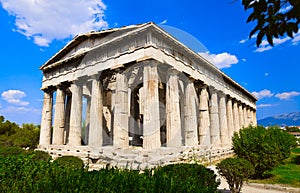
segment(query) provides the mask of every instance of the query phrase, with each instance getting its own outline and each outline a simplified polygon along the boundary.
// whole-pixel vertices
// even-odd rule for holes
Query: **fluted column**
[[[73,98],[69,95],[66,95],[66,101],[65,116],[65,129],[64,127],[65,133],[64,140],[64,144],[68,144],[69,135],[70,127],[70,119],[71,103],[71,98]]]
[[[81,84],[75,82],[75,83],[71,85],[72,99],[71,104],[70,121],[70,125],[69,144],[67,145],[76,146],[80,146],[81,144],[81,137],[82,117],[82,85],[79,85]]]
[[[178,78],[177,71],[173,69],[170,69],[169,72],[166,89],[166,111],[167,115],[166,122],[167,120],[166,129],[166,142],[168,147],[179,147],[182,145],[181,126],[180,106],[179,99],[179,91]]]
[[[238,105],[239,111],[239,122],[240,124],[239,129],[243,128],[244,126],[244,116],[242,104],[240,104]]]
[[[185,91],[184,111],[184,118],[185,138],[185,145],[188,146],[194,146],[198,145],[198,141],[197,124],[197,108],[198,100],[196,92],[194,86],[194,84],[191,79],[187,84]]]
[[[207,87],[202,87],[204,88],[201,88],[199,99],[200,99],[199,106],[199,111],[200,109],[199,116],[199,126],[198,130],[199,134],[199,139],[200,145],[208,146],[209,147],[211,143],[210,134],[210,124],[209,105],[209,96],[207,91]]]
[[[143,148],[147,149],[151,149],[160,147],[161,146],[160,137],[160,128],[159,105],[159,99],[158,80],[158,76],[157,65],[155,64],[145,64],[144,69],[143,85],[144,89],[143,88],[144,93],[143,98],[144,96],[144,109],[143,132]]]
[[[239,120],[240,122],[239,113],[238,105],[237,101],[234,101],[233,105],[233,109],[234,125],[234,131],[238,132],[241,127],[240,128],[240,124]]]
[[[210,89],[211,94],[210,107],[210,121],[211,129],[210,127],[211,133],[211,144],[214,146],[219,146],[220,144],[220,131],[219,116],[218,99],[218,95],[215,89]]]
[[[226,103],[226,97],[223,93],[219,93],[219,115],[220,127],[220,131],[221,145],[224,146],[228,146],[229,142],[229,138],[227,120]]]
[[[90,114],[91,110],[91,96],[86,96],[86,101],[87,99],[86,106],[86,111],[85,126],[84,124],[85,128],[85,138],[84,140],[86,145],[90,144],[89,142],[90,126],[90,122],[91,118]]]
[[[53,98],[53,92],[50,90],[44,90],[44,96],[42,114],[41,127],[40,136],[40,140],[39,144],[42,146],[50,145],[51,141],[51,134],[52,120],[52,116]]]
[[[234,123],[233,108],[232,99],[228,97],[227,102],[226,108],[227,112],[227,117],[228,131],[230,143],[229,143],[230,145],[232,141],[232,137],[234,132]]]
[[[244,116],[243,114],[244,118],[244,127],[247,127],[248,125],[248,119],[247,112],[247,108],[245,105],[243,108],[243,112]]]
[[[247,108],[247,113],[248,125],[253,125],[252,116],[251,109],[249,108]]]
[[[53,133],[52,144],[55,145],[63,145],[64,143],[64,133],[65,115],[65,91],[60,87],[59,86],[56,92],[56,100],[55,107],[54,122]]]
[[[253,110],[253,118],[252,116],[253,120],[253,125],[256,126],[257,124],[256,110]]]
[[[125,73],[119,71],[116,75],[116,87],[115,98],[114,115],[113,136],[113,145],[119,147],[123,147],[125,148],[129,146],[129,133],[128,126],[129,122],[128,111],[128,81]]]
[[[103,145],[103,97],[102,86],[100,81],[97,77],[93,77],[92,82],[92,91],[90,105],[89,118],[90,116],[89,135],[89,140],[88,142],[89,146],[93,146],[98,147]]]

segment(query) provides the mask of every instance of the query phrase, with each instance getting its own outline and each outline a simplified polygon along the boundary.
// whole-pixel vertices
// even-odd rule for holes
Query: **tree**
[[[262,42],[262,40],[265,36],[269,44],[273,46],[273,38],[277,38],[285,36],[286,34],[290,37],[293,38],[294,33],[297,33],[298,31],[300,20],[300,0],[242,0],[242,4],[246,10],[251,10],[252,12],[247,19],[247,23],[250,22],[256,21],[256,25],[250,33],[249,39],[255,34],[257,34],[256,45],[259,46]]]
[[[231,193],[238,193],[240,192],[243,185],[243,182],[248,180],[254,173],[254,168],[250,162],[244,159],[240,158],[227,158],[216,165],[218,170],[218,173],[225,178],[228,184],[229,184],[229,188]]]
[[[254,166],[255,170],[255,178],[259,178],[263,177],[264,172],[273,168],[277,166],[285,159],[289,156],[292,149],[296,144],[295,137],[289,134],[283,130],[277,127],[270,127],[267,129],[261,126],[251,126],[241,129],[239,133],[235,132],[232,140],[233,144],[233,149],[235,153],[239,158],[243,158],[247,160]]]

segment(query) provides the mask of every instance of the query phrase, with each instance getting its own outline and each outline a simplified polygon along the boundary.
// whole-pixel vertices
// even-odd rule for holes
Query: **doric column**
[[[82,117],[82,85],[81,85],[77,82],[76,82],[71,85],[72,99],[71,103],[70,122],[70,127],[69,140],[69,144],[67,145],[76,146],[80,146],[81,144],[81,137]]]
[[[245,106],[243,107],[244,121],[244,127],[247,127],[249,123],[248,122],[247,109],[247,107]]]
[[[129,133],[128,126],[129,122],[128,111],[128,81],[125,73],[123,73],[119,71],[116,75],[116,87],[115,96],[114,115],[113,136],[113,145],[117,147],[123,147],[125,148],[129,146]]]
[[[247,115],[248,125],[253,125],[252,116],[251,109],[249,108],[247,108]]]
[[[239,112],[239,122],[240,124],[239,129],[243,128],[244,126],[244,116],[242,104],[238,104]]]
[[[44,96],[42,114],[41,127],[40,136],[40,140],[39,144],[42,146],[50,145],[51,141],[51,134],[52,120],[52,116],[53,98],[53,92],[50,90],[44,90]]]
[[[200,109],[199,116],[199,129],[198,127],[199,139],[200,145],[203,145],[209,147],[211,143],[210,134],[210,124],[209,105],[209,96],[207,91],[207,87],[202,87],[200,93],[199,100],[200,98],[199,107],[199,111]]]
[[[143,132],[143,148],[148,149],[152,149],[157,148],[161,146],[160,137],[160,127],[159,106],[159,102],[158,77],[157,65],[156,64],[152,64],[146,63],[144,67],[143,84],[144,90],[143,88],[144,93],[143,98],[144,96],[144,109]]]
[[[72,99],[71,95],[66,95],[66,101],[65,116],[65,127],[64,129],[65,131],[64,134],[65,132],[64,137],[64,144],[68,144],[69,135],[70,125],[70,119],[71,103],[71,97]]]
[[[253,125],[256,126],[257,124],[256,110],[253,110],[253,117],[252,115],[253,121]]]
[[[218,95],[215,89],[211,88],[210,90],[211,94],[210,107],[210,121],[211,129],[210,127],[211,133],[211,145],[215,146],[213,147],[219,146],[220,142],[220,127],[219,116],[218,99]]]
[[[230,143],[229,143],[230,145],[232,141],[232,137],[234,132],[234,123],[233,108],[232,99],[229,97],[228,96],[226,108],[227,112],[227,117],[228,131]]]
[[[86,111],[85,126],[85,138],[84,140],[86,145],[91,143],[89,143],[90,125],[90,122],[91,118],[90,114],[91,108],[91,96],[86,96]]]
[[[90,147],[91,146],[98,147],[103,145],[103,91],[101,83],[98,77],[93,77],[92,82],[92,87],[89,116],[90,120],[89,131],[89,139],[88,143]]]
[[[194,86],[193,80],[191,80],[187,83],[185,91],[184,111],[184,118],[185,138],[185,146],[194,146],[198,145],[198,141],[197,124],[197,108],[198,100],[196,92]]]
[[[239,120],[240,120],[239,116],[239,112],[238,105],[237,101],[234,101],[233,105],[233,109],[234,125],[234,131],[238,132],[241,127],[240,128],[240,124]]]
[[[63,145],[64,143],[64,133],[65,115],[65,91],[61,88],[63,87],[58,87],[56,93],[56,100],[55,107],[54,122],[53,133],[52,144],[55,145]]]
[[[226,95],[225,97],[224,93],[219,93],[219,115],[220,127],[220,131],[221,145],[224,146],[228,146],[228,145],[230,141],[228,131],[227,119],[226,104]]]
[[[166,115],[167,113],[166,122],[167,120],[166,129],[166,143],[168,147],[179,147],[182,145],[181,126],[180,106],[179,99],[179,91],[178,78],[177,71],[173,69],[170,69],[169,72],[166,89]]]

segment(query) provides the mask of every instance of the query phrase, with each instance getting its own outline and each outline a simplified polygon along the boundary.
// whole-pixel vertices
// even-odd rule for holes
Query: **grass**
[[[299,162],[300,152],[300,147],[298,147],[293,149],[291,155],[284,163],[268,172],[267,174],[268,178],[260,180],[251,180],[251,182],[269,184],[276,184],[287,185],[293,187],[300,188],[300,166]],[[298,159],[298,164],[296,164],[296,159]]]

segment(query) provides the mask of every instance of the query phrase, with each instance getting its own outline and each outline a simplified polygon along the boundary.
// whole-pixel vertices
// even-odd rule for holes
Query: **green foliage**
[[[80,158],[73,156],[63,156],[58,158],[53,162],[56,164],[60,167],[65,167],[69,168],[80,169],[84,167],[84,163],[83,162]]]
[[[162,192],[205,192],[210,193],[217,192],[217,188],[221,182],[216,181],[216,176],[212,170],[208,169],[201,165],[195,164],[176,164],[174,165],[168,165],[163,167],[157,168],[154,172],[154,176],[153,176],[155,184],[155,189],[158,190],[162,189]]]
[[[285,158],[289,157],[292,147],[294,147],[296,143],[295,137],[291,135],[277,127],[270,127],[267,129],[261,126],[254,127],[250,126],[242,129],[238,133],[234,133],[233,140],[233,149],[235,153],[239,158],[243,158],[249,161],[255,168],[255,177],[258,178],[262,177],[264,172],[274,167],[279,165]]]
[[[27,154],[32,155],[32,159],[35,161],[48,161],[52,159],[51,157],[47,152],[39,150],[35,150],[35,151],[30,152]]]
[[[25,154],[26,152],[25,150],[19,147],[1,147],[0,145],[0,157],[5,157],[15,155]]]
[[[249,22],[256,21],[256,25],[250,33],[250,37],[257,33],[256,43],[258,47],[261,43],[264,36],[266,36],[268,43],[273,46],[273,38],[278,38],[283,36],[286,34],[293,39],[293,35],[298,32],[298,29],[300,21],[300,0],[261,0],[257,1],[249,0],[243,0],[242,3],[246,11],[251,9],[251,12],[247,20],[247,24]]]
[[[229,185],[229,186],[231,193],[238,193],[240,192],[243,185],[243,182],[249,179],[254,173],[254,168],[250,162],[244,159],[240,158],[228,158],[224,160],[217,164],[217,168],[220,175],[224,177]]]
[[[293,127],[286,126],[285,129],[287,132],[300,132],[300,129],[298,127],[292,126]]]
[[[21,128],[18,125],[7,120],[5,122],[5,118],[2,116],[0,116],[0,146],[14,146],[28,148],[33,149],[37,147],[39,141],[39,137],[40,127],[33,124],[23,124]]]
[[[297,158],[299,161],[300,153],[300,149],[299,147],[293,149],[291,154],[288,159],[284,160],[284,163],[283,163],[269,171],[267,173],[268,178],[256,180],[253,181],[257,183],[280,184],[285,184],[291,186],[300,188],[300,167],[299,163],[297,166]]]
[[[40,129],[39,127],[34,125],[35,124],[23,124],[21,128],[13,135],[14,141],[14,146],[23,147],[27,147],[31,149],[33,149],[37,147],[39,141],[39,137]]]
[[[84,168],[79,168],[69,167],[65,165],[62,167],[56,162],[46,161],[35,158],[35,153],[30,153],[6,156],[0,157],[0,192],[13,193],[17,192],[24,193],[30,192],[35,193],[43,192],[45,193],[60,192],[71,193],[75,192],[80,193],[90,192],[97,193],[106,193],[149,192],[173,192],[190,192],[211,193],[216,192],[219,184],[214,173],[200,165],[192,165],[182,164],[162,167],[152,170],[147,170],[142,173],[138,171],[122,170],[113,168],[96,171],[89,171]]]

